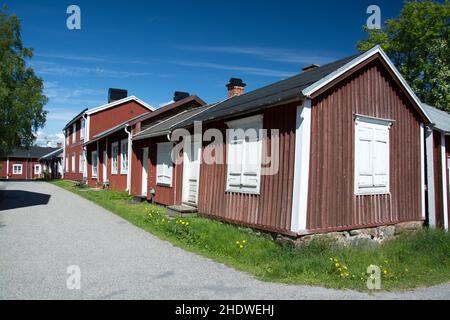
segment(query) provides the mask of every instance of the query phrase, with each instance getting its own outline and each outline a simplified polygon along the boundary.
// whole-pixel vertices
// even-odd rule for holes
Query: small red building
[[[4,158],[0,160],[0,178],[8,180],[34,180],[43,176],[43,167],[39,160],[42,157],[59,149],[57,148],[33,146],[29,148],[15,148]]]
[[[82,181],[87,179],[88,174],[87,170],[86,151],[84,145],[91,141],[93,137],[122,123],[146,113],[153,111],[152,107],[141,100],[134,96],[127,97],[127,93],[125,90],[113,89],[109,89],[108,103],[91,109],[85,109],[70,121],[64,128],[65,139],[63,160],[64,168],[63,178],[75,181]],[[96,154],[96,161],[103,155]],[[92,162],[92,157],[87,159]],[[94,175],[99,175],[96,171]],[[99,178],[95,177],[96,181]]]

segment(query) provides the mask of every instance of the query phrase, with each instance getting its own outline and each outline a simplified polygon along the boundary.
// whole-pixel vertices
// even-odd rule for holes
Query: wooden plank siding
[[[421,220],[421,208],[420,117],[409,100],[382,63],[378,60],[372,60],[312,100],[311,147],[307,223],[307,229],[311,232],[322,232],[412,221]],[[354,192],[355,160],[354,150],[355,140],[354,114],[394,120],[390,133],[390,194],[356,196]]]
[[[290,233],[293,188],[295,144],[296,110],[297,104],[289,104],[268,109],[263,112],[263,129],[279,129],[279,171],[274,175],[261,175],[260,195],[226,192],[227,164],[208,164],[202,161],[200,168],[200,178],[198,208],[200,214],[218,219],[254,227],[265,230],[283,233]],[[226,138],[226,125],[222,120],[204,125],[204,129],[213,128],[219,129]],[[263,142],[263,152],[271,144],[270,131],[268,136]],[[224,158],[227,158],[227,147],[223,144],[219,145]],[[202,151],[205,151],[205,144]]]

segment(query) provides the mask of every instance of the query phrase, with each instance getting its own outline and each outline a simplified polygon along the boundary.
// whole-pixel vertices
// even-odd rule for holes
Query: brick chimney
[[[312,64],[310,65],[309,65],[303,68],[302,71],[304,72],[308,72],[320,67],[320,65],[316,64]]]
[[[246,85],[247,84],[243,83],[243,80],[238,78],[231,78],[229,82],[226,86],[228,89],[228,98],[241,95],[244,94],[244,89]]]

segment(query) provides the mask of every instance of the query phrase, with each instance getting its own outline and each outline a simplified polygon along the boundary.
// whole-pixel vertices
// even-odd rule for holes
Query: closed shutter
[[[241,184],[242,173],[242,169],[243,149],[244,145],[242,139],[236,139],[229,142],[228,149],[228,186],[232,188],[240,188]]]
[[[380,130],[374,129],[374,139],[373,144],[374,162],[373,166],[374,178],[373,185],[376,187],[386,187],[388,180],[389,155],[388,148],[388,133],[384,130]]]
[[[172,149],[172,143],[162,143],[157,145],[157,183],[160,184],[172,186],[172,174],[173,168],[171,155]]]
[[[357,153],[356,157],[358,158],[358,185],[360,188],[369,187],[373,186],[373,174],[372,151],[372,145],[373,133],[371,128],[359,127],[358,130],[358,146]]]
[[[257,191],[260,183],[261,157],[261,141],[256,137],[249,138],[247,137],[245,145],[244,158],[245,160],[242,164],[243,169],[242,176],[242,186],[245,191]]]

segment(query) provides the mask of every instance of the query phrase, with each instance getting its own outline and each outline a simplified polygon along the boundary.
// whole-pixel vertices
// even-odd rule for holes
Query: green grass
[[[167,219],[164,208],[146,203],[132,205],[130,196],[124,193],[101,191],[93,191],[76,187],[69,181],[57,180],[50,183],[66,189],[94,202],[143,229],[182,248],[216,260],[234,268],[252,274],[257,278],[266,281],[296,284],[318,285],[326,287],[366,290],[367,268],[371,264],[380,266],[382,270],[382,290],[408,289],[448,282],[450,278],[450,234],[445,232],[436,230],[426,230],[399,237],[376,248],[351,247],[347,248],[338,247],[325,240],[312,241],[309,245],[299,248],[286,244],[282,245],[272,241],[268,235],[228,224],[199,217],[176,219]]]

